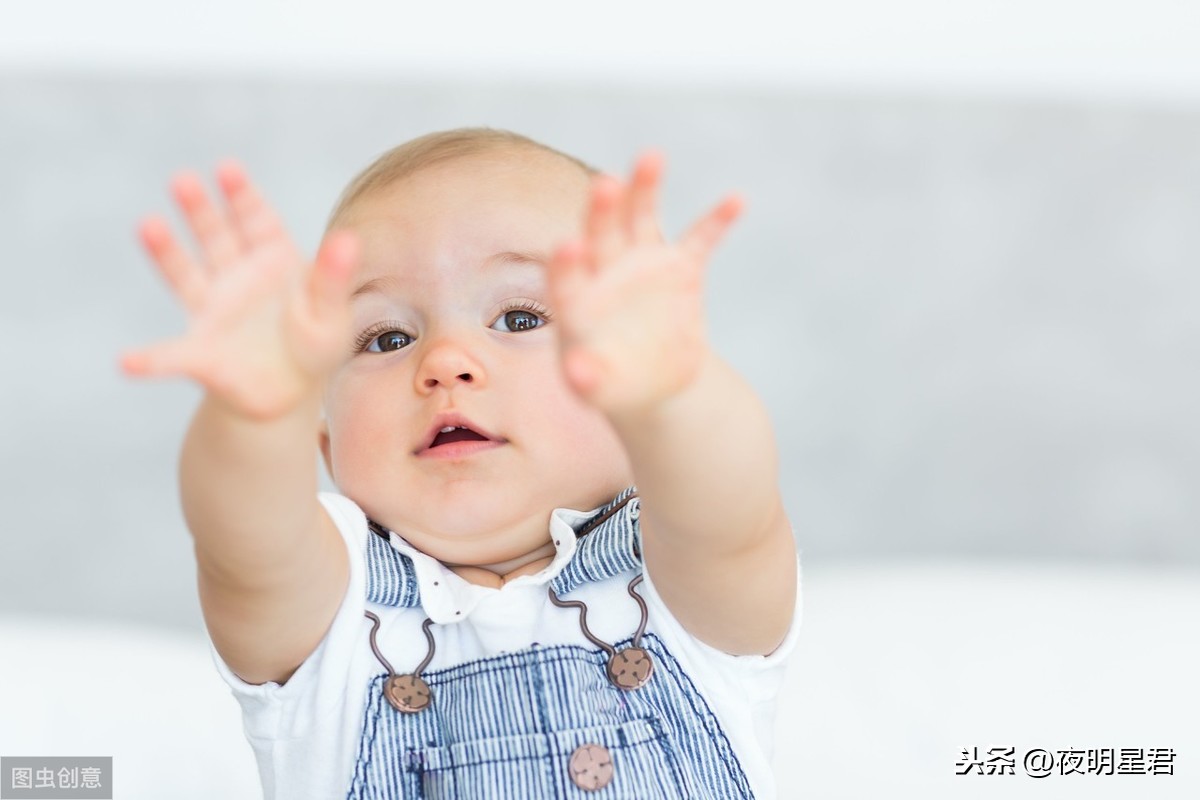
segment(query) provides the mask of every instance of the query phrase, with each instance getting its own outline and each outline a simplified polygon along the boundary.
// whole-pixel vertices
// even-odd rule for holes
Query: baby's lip
[[[442,429],[449,426],[464,427],[469,429],[491,441],[503,443],[509,441],[498,436],[485,429],[462,414],[453,410],[447,410],[436,415],[420,444],[414,452],[416,454],[428,449]]]

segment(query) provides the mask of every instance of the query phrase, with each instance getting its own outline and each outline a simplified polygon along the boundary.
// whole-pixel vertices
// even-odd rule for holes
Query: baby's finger
[[[189,171],[177,174],[171,183],[172,190],[177,201],[183,210],[185,218],[198,242],[205,261],[212,270],[217,273],[224,271],[234,263],[242,250],[242,245],[234,229],[223,213],[213,205],[195,173]]]
[[[624,188],[618,180],[610,175],[603,174],[594,177],[591,189],[591,200],[585,227],[590,252],[593,257],[591,264],[593,270],[614,260],[624,248],[626,241],[626,232],[624,228],[623,198]]]
[[[587,290],[588,270],[584,244],[578,240],[572,240],[561,245],[555,250],[547,266],[547,285],[552,307],[561,322],[569,326],[571,319],[569,310],[575,307],[577,300]]]
[[[204,274],[177,242],[165,221],[159,217],[150,217],[143,221],[138,230],[142,244],[150,254],[160,273],[188,311],[192,312],[198,307],[203,297],[207,282]]]
[[[659,243],[663,241],[656,214],[658,188],[663,170],[663,157],[661,153],[652,150],[642,156],[637,162],[632,182],[629,207],[630,217],[628,224],[635,243]]]
[[[226,159],[217,166],[217,180],[230,205],[232,221],[238,229],[244,242],[252,248],[276,241],[286,236],[282,221],[250,180],[240,163],[232,159]]]
[[[563,369],[572,388],[582,397],[586,400],[590,400],[602,382],[603,373],[600,361],[595,357],[577,348],[568,352],[563,358]]]
[[[740,214],[745,204],[742,197],[736,193],[729,196],[710,212],[695,223],[680,241],[681,246],[699,260],[705,260],[725,234],[731,224]]]
[[[350,283],[358,268],[361,251],[360,243],[356,235],[349,231],[335,231],[328,236],[320,247],[307,284],[306,297],[309,314],[318,322],[338,319],[345,314],[350,292]]]
[[[190,374],[191,359],[189,348],[184,339],[176,338],[138,349],[123,352],[120,359],[120,365],[123,372],[132,377],[170,377]]]

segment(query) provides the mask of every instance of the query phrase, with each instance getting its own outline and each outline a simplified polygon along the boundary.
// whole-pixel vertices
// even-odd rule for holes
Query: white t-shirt
[[[569,562],[576,546],[575,529],[598,511],[557,508],[551,513],[550,530],[558,552],[553,562],[539,573],[517,577],[499,589],[473,585],[392,533],[391,545],[413,560],[423,607],[399,608],[366,601],[365,551],[370,533],[364,512],[351,500],[338,494],[322,492],[319,497],[345,540],[351,556],[348,590],[325,637],[286,683],[249,684],[235,675],[209,642],[216,667],[242,707],[245,732],[257,758],[265,799],[345,798],[354,773],[369,681],[385,671],[368,643],[372,624],[363,614],[369,609],[382,620],[376,638],[379,649],[400,673],[413,669],[429,649],[421,625],[427,615],[435,622],[436,646],[428,671],[522,649],[537,641],[540,645],[573,644],[595,649],[581,631],[577,614],[551,604],[545,587]],[[707,700],[736,753],[756,798],[776,797],[771,766],[776,696],[799,634],[801,607],[799,590],[792,625],[783,643],[770,656],[726,654],[697,640],[680,625],[659,597],[648,570],[638,589],[649,610],[646,631],[659,637]],[[594,635],[609,643],[629,636],[641,615],[627,591],[629,575],[577,586],[565,599],[582,600],[588,605],[587,623]]]

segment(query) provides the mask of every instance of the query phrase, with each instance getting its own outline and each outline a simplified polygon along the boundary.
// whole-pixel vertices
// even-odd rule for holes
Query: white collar
[[[516,586],[537,586],[549,583],[567,566],[575,552],[577,544],[576,530],[597,514],[603,505],[589,511],[566,508],[552,509],[549,522],[550,533],[556,549],[555,557],[549,565],[535,573],[518,576],[497,589],[468,582],[436,559],[418,550],[394,531],[390,531],[389,542],[394,549],[411,559],[415,569],[422,607],[433,622],[440,624],[459,622],[467,618],[484,597]]]

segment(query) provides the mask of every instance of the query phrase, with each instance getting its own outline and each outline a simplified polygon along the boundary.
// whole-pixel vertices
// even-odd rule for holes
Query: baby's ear
[[[318,421],[318,443],[327,472],[331,480],[335,479],[332,465],[330,439],[328,428],[328,423],[323,410]]]

